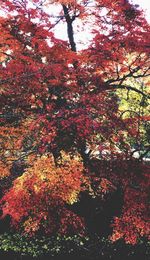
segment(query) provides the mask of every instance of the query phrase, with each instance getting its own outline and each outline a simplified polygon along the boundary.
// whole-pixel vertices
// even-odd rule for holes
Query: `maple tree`
[[[140,166],[140,178],[136,173],[136,163],[133,162],[135,170],[130,169],[129,159],[133,160],[130,143],[126,139],[136,138],[140,139],[142,134],[139,130],[139,120],[142,124],[148,120],[148,115],[137,116],[136,112],[132,117],[123,117],[120,106],[118,91],[123,90],[140,95],[144,100],[149,100],[148,81],[144,81],[147,86],[146,91],[133,84],[131,79],[144,79],[150,77],[150,62],[149,58],[150,28],[144,16],[143,12],[126,0],[70,1],[59,1],[21,0],[0,0],[0,30],[3,32],[0,37],[0,77],[1,93],[0,114],[2,147],[1,154],[2,160],[0,167],[3,176],[8,176],[14,161],[23,158],[26,168],[23,174],[14,181],[12,186],[4,195],[2,199],[3,216],[10,215],[14,223],[22,222],[26,232],[38,231],[42,225],[48,230],[66,231],[79,228],[83,229],[83,220],[66,207],[66,204],[76,202],[84,189],[93,196],[98,196],[100,200],[108,191],[108,187],[116,189],[119,184],[124,192],[124,205],[121,218],[115,218],[113,240],[124,236],[128,243],[135,243],[138,236],[142,235],[148,236],[146,229],[147,225],[146,207],[147,189],[148,182],[144,181],[147,170],[144,165]],[[93,39],[82,50],[78,50],[74,27],[89,30]],[[59,23],[66,24],[67,28],[68,42],[57,38],[53,32]],[[97,150],[101,161],[111,161],[108,169],[93,167],[92,157]],[[132,181],[137,179],[138,183],[139,194],[144,193],[141,197],[140,206],[131,200],[131,196],[137,196],[136,191],[131,190]],[[57,10],[55,15],[49,11],[57,6]],[[66,157],[70,155],[70,162],[66,162]],[[55,225],[58,217],[60,226]],[[123,169],[119,174],[121,161]],[[75,226],[78,219],[80,226]],[[130,225],[123,226],[131,220]],[[133,210],[129,210],[133,202]],[[39,205],[35,209],[32,205]],[[133,234],[134,230],[137,235]],[[111,166],[115,163],[115,167]]]
[[[5,215],[9,214],[12,218],[15,226],[18,223],[23,222],[25,232],[31,233],[31,234],[38,230],[41,226],[45,227],[46,233],[57,231],[61,233],[68,229],[75,229],[83,227],[83,221],[76,215],[66,209],[64,205],[65,203],[72,204],[77,200],[79,192],[84,189],[80,187],[86,180],[82,181],[83,177],[83,168],[82,163],[78,157],[72,159],[68,156],[64,154],[64,159],[60,167],[56,167],[52,156],[43,156],[36,159],[30,158],[29,160],[33,165],[24,172],[23,175],[15,180],[13,186],[4,196],[2,200],[7,201],[7,203],[3,208],[3,214]],[[71,224],[71,228],[67,227]]]

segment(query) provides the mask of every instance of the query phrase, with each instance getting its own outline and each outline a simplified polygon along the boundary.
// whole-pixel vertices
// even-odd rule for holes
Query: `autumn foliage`
[[[70,206],[80,201],[83,193],[104,202],[120,187],[123,193],[123,207],[120,215],[114,216],[113,223],[113,232],[110,236],[112,242],[122,238],[128,243],[135,244],[140,237],[149,237],[148,213],[147,205],[148,195],[148,165],[144,165],[142,161],[144,154],[136,161],[133,156],[134,152],[132,148],[136,146],[138,151],[143,148],[146,155],[149,151],[149,116],[146,111],[149,103],[150,49],[150,27],[144,16],[143,12],[136,6],[132,5],[126,0],[96,0],[92,4],[88,1],[70,1],[10,0],[4,1],[0,0],[0,73],[0,136],[1,140],[0,157],[0,178],[5,184],[2,188],[2,197],[1,201],[2,217],[10,216],[12,225],[23,232],[30,234],[41,232],[50,233],[86,233],[87,229],[84,219],[80,214],[74,213]],[[59,24],[67,26],[67,40],[58,39],[55,30]],[[91,40],[84,45],[78,34],[80,29],[91,35]],[[130,105],[132,98],[138,101],[136,107]],[[124,97],[127,109],[120,105]],[[59,39],[63,36],[60,29]],[[18,165],[22,165],[21,171]]]
[[[26,170],[23,175],[15,180],[13,186],[3,197],[2,202],[7,202],[3,207],[3,216],[9,214],[12,218],[14,225],[18,225],[21,221],[25,232],[29,233],[33,233],[43,227],[47,233],[60,232],[66,232],[64,231],[70,227],[65,227],[70,225],[72,230],[77,230],[83,226],[82,220],[77,216],[65,208],[65,203],[71,204],[78,200],[79,192],[84,188],[80,187],[86,182],[83,178],[83,166],[78,157],[71,159],[69,156],[65,155],[63,161],[59,167],[56,167],[52,156],[46,156],[38,157],[33,163],[33,165]]]

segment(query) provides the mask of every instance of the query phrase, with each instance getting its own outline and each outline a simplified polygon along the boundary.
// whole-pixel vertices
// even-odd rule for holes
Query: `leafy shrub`
[[[87,237],[82,237],[78,235],[71,236],[63,236],[59,235],[51,237],[36,237],[32,238],[18,234],[11,234],[5,233],[0,236],[0,248],[1,252],[12,252],[20,256],[24,257],[28,259],[31,257],[37,259],[41,259],[43,256],[49,259],[57,257],[70,256],[78,258],[95,260],[100,258],[105,260],[110,259],[119,260],[121,255],[121,259],[135,259],[139,258],[143,260],[147,260],[150,253],[149,247],[150,243],[141,239],[136,246],[128,245],[121,241],[113,243],[107,239],[97,237],[93,238]]]

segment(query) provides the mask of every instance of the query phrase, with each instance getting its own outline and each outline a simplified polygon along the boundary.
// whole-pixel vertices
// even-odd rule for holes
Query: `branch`
[[[71,48],[72,51],[76,52],[76,45],[74,39],[74,35],[73,28],[72,24],[75,18],[75,17],[72,19],[69,14],[69,11],[66,5],[62,4],[64,5],[62,5],[65,16],[66,21],[67,25],[67,30],[69,41]]]
[[[132,87],[128,85],[116,85],[112,84],[114,85],[109,85],[107,86],[107,90],[115,89],[113,90],[120,89],[124,89],[134,91],[138,93],[139,94],[140,94],[145,97],[149,99],[150,99],[150,95],[146,94],[142,91],[138,89],[137,89],[134,87]]]
[[[136,79],[137,78],[148,77],[150,74],[150,67],[148,67],[145,71],[144,70],[142,74],[134,75],[136,73],[142,69],[140,68],[142,67],[138,66],[135,68],[131,70],[131,68],[129,65],[129,73],[126,73],[128,74],[122,76],[122,77],[119,76],[118,69],[117,69],[116,73],[117,71],[117,78],[114,79],[110,79],[105,82],[108,83],[108,84],[116,82],[120,82],[119,84],[121,85],[125,79],[126,80],[128,78],[132,77]]]
[[[140,117],[140,114],[138,112],[128,109],[124,111],[120,114],[121,119],[122,118],[124,114],[128,112],[128,114],[129,112],[131,116],[132,113],[137,115],[137,117]]]

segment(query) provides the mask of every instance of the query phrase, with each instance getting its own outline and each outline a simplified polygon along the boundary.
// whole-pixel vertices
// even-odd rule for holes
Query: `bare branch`
[[[150,95],[149,95],[138,89],[134,87],[127,85],[119,85],[111,84],[113,85],[108,85],[107,89],[105,90],[110,90],[114,89],[112,90],[121,89],[125,89],[130,91],[130,90],[138,93],[139,94],[140,94],[145,97],[149,99],[150,99]]]

